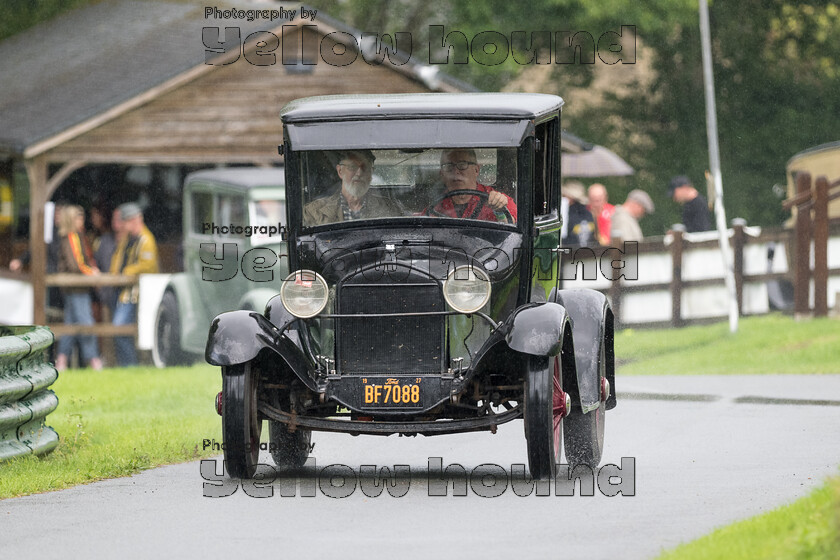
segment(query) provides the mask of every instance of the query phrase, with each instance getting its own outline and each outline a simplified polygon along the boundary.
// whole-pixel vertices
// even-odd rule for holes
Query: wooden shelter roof
[[[0,43],[0,154],[32,158],[206,74],[231,66],[245,73],[250,70],[262,79],[284,77],[299,84],[305,95],[358,91],[359,80],[346,80],[348,68],[335,68],[322,61],[311,69],[311,74],[300,74],[300,66],[286,67],[282,63],[269,67],[255,67],[242,58],[227,66],[205,65],[205,47],[202,41],[202,27],[239,27],[242,41],[254,31],[269,31],[281,36],[282,25],[300,27],[303,21],[231,20],[204,19],[204,5],[181,2],[144,2],[133,0],[114,0],[93,4],[50,20]],[[401,65],[370,66],[360,58],[350,67],[362,70],[392,70],[420,91],[475,91],[472,86],[438,73],[433,84],[423,82],[422,66],[414,61]],[[360,32],[319,13],[317,21],[306,29],[322,35],[338,31],[341,37],[361,37]],[[334,73],[336,69],[342,73],[334,77],[350,83],[330,88],[323,78]],[[280,127],[276,116],[282,104],[270,107],[274,126]],[[407,87],[398,81],[390,91],[404,91]]]

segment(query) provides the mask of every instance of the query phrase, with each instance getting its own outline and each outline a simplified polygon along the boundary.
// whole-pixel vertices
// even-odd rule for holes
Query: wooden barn
[[[16,228],[4,228],[0,264],[4,266],[25,243],[31,252],[32,303],[34,324],[46,324],[45,307],[47,251],[44,241],[45,203],[60,199],[85,205],[141,200],[146,207],[147,223],[161,240],[165,271],[173,271],[180,227],[180,188],[186,172],[202,167],[244,164],[272,166],[281,161],[276,148],[283,140],[278,112],[286,102],[303,96],[348,93],[474,91],[471,87],[410,60],[403,64],[368,64],[356,49],[358,33],[321,14],[313,20],[279,21],[205,18],[204,6],[185,3],[106,1],[63,15],[0,43],[0,182],[13,196]],[[332,62],[352,63],[342,66],[325,62],[313,45],[333,53]],[[230,48],[232,36],[225,28],[234,28],[245,48]],[[279,37],[286,51],[278,50],[271,64],[272,36]],[[227,51],[217,55],[204,44]]]

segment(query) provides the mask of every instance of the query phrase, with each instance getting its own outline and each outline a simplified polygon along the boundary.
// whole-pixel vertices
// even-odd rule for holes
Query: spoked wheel
[[[290,431],[287,424],[269,419],[269,435],[271,455],[276,465],[282,469],[293,469],[300,468],[308,458],[311,439],[311,430],[304,429],[299,427],[293,432]]]
[[[257,381],[250,362],[238,365],[223,367],[222,418],[225,463],[229,475],[234,478],[252,478],[258,463],[262,421],[258,418],[257,401]]]
[[[604,442],[606,400],[609,396],[610,388],[606,378],[606,360],[605,343],[602,338],[599,352],[598,361],[600,392],[600,400],[597,408],[584,414],[579,406],[574,406],[564,421],[564,438],[566,448],[565,452],[568,463],[572,468],[580,464],[587,465],[593,469],[597,467],[601,460]]]
[[[530,472],[533,479],[546,479],[554,476],[557,464],[561,462],[561,451],[562,447],[561,432],[564,417],[569,405],[567,395],[562,388],[562,376],[559,357],[530,356],[528,360],[528,370],[526,375],[524,420]]]

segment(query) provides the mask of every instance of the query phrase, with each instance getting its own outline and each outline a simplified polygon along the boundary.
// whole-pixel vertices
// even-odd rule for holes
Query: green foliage
[[[840,124],[839,78],[840,42],[836,40],[840,14],[837,3],[816,1],[802,3],[749,1],[745,2],[716,2],[710,8],[717,111],[725,202],[728,218],[743,217],[753,224],[776,225],[786,218],[779,201],[771,192],[772,185],[784,182],[784,165],[792,155],[808,147],[836,140]],[[658,233],[679,217],[677,206],[665,200],[664,186],[671,175],[687,173],[702,190],[708,162],[698,17],[695,3],[694,13],[668,14],[670,26],[638,27],[641,40],[655,51],[654,66],[656,77],[650,88],[641,89],[622,99],[615,98],[601,111],[622,116],[621,125],[653,140],[653,149],[635,151],[627,156],[632,165],[651,174],[650,190],[659,208],[666,211],[645,219],[645,230]],[[597,130],[592,130],[592,139],[599,140]],[[598,123],[596,114],[585,120]]]
[[[687,174],[703,192],[705,170],[709,167],[697,0],[583,2],[579,0],[544,0],[524,6],[504,0],[490,0],[478,3],[464,0],[419,2],[378,0],[351,0],[338,6],[334,16],[366,31],[411,31],[414,37],[414,60],[428,62],[429,25],[444,25],[446,32],[461,31],[469,40],[482,31],[497,31],[509,37],[512,31],[587,31],[596,39],[605,31],[619,31],[622,25],[635,25],[638,38],[637,65],[653,68],[652,79],[641,74],[629,92],[608,91],[603,103],[582,110],[569,104],[565,126],[582,137],[612,147],[640,172],[634,179],[606,182],[617,202],[632,188],[648,189],[657,204],[657,213],[641,222],[647,234],[660,234],[680,219],[680,208],[666,197],[665,187],[671,175]],[[745,217],[751,224],[778,225],[786,216],[771,186],[785,181],[784,167],[790,156],[813,145],[836,140],[840,125],[840,41],[836,40],[840,21],[840,3],[818,0],[802,2],[749,0],[745,2],[714,2],[710,7],[721,158],[727,217]],[[492,67],[474,63],[444,65],[441,69],[486,90],[500,90],[528,68],[510,59]],[[595,64],[551,65],[552,82],[542,90],[563,95],[573,87],[590,86],[601,62]]]
[[[0,5],[0,40],[25,30],[39,23],[50,19],[62,13],[74,8],[90,4],[99,0],[1,0]]]

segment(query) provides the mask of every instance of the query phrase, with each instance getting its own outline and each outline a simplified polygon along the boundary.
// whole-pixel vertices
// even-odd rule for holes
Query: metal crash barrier
[[[58,377],[57,370],[46,360],[46,351],[53,342],[53,335],[48,328],[31,326],[17,327],[0,326],[0,462],[11,458],[29,454],[41,455],[51,452],[58,444],[58,435],[52,428],[45,425],[46,416],[58,407],[58,399],[54,392],[48,388]]]

